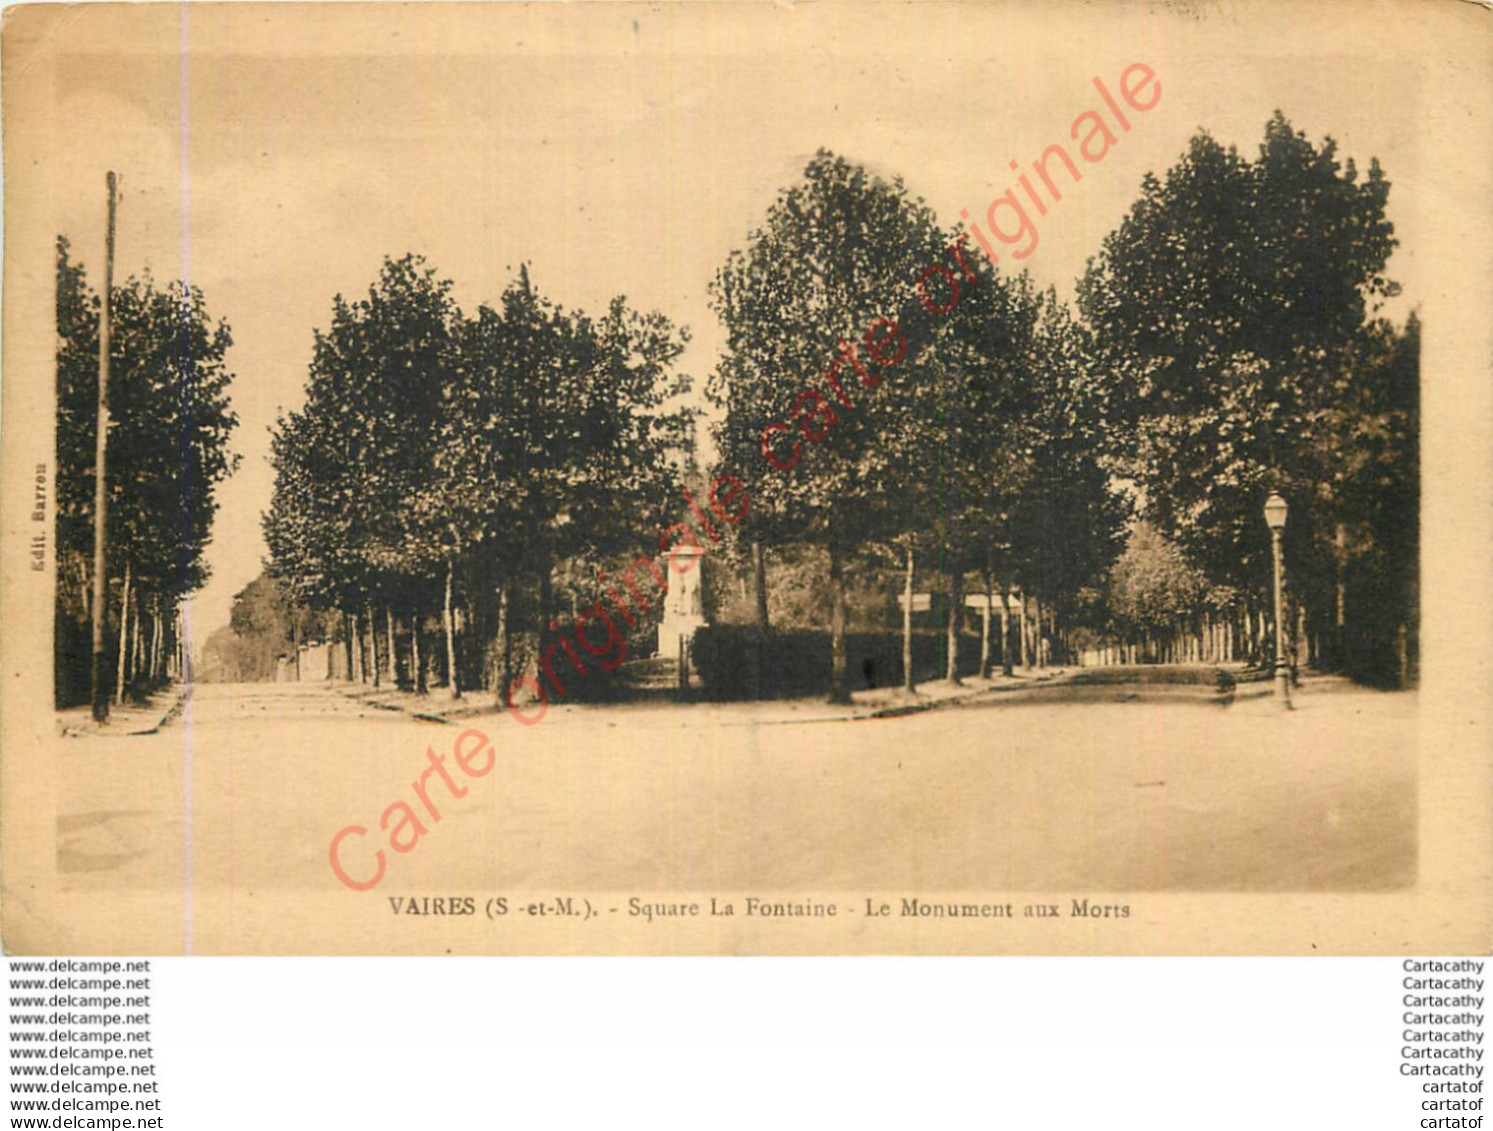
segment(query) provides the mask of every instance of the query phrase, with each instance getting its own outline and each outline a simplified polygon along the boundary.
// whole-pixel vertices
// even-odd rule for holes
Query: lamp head
[[[1273,531],[1279,531],[1285,528],[1288,512],[1287,503],[1279,493],[1271,492],[1264,505],[1264,516],[1267,526]]]

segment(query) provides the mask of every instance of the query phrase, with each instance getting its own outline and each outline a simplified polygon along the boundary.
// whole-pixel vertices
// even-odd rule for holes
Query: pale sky
[[[28,40],[8,24],[7,91],[33,82],[22,134],[48,169],[50,235],[66,233],[96,287],[101,276],[106,169],[122,174],[116,277],[151,268],[161,280],[186,273],[232,327],[240,470],[222,489],[208,588],[195,599],[196,642],[227,619],[232,595],[262,569],[259,518],[271,495],[267,431],[280,408],[300,405],[314,328],[328,325],[332,295],[364,293],[384,256],[418,252],[453,281],[464,310],[495,300],[523,260],[540,290],[562,304],[599,312],[614,293],[665,313],[695,335],[681,367],[703,385],[724,336],[707,304],[706,283],[820,146],[903,180],[950,225],[965,207],[977,216],[1012,183],[1011,158],[1026,164],[1067,134],[1076,115],[1103,105],[1090,80],[1098,74],[1117,94],[1120,72],[1136,61],[1152,66],[1163,91],[1154,111],[1131,114],[1131,131],[1039,222],[1040,246],[1024,265],[1064,295],[1137,194],[1142,174],[1171,166],[1199,127],[1252,157],[1275,108],[1316,141],[1330,133],[1363,168],[1377,155],[1393,185],[1389,212],[1402,242],[1390,270],[1407,288],[1395,317],[1417,301],[1417,226],[1454,191],[1423,160],[1415,111],[1423,70],[1409,37],[1393,27],[1362,27],[1329,56],[1271,35],[1267,10],[1233,5],[1226,15],[1115,6],[831,5],[385,7],[250,5],[78,8]],[[7,136],[7,162],[17,162],[16,137]]]

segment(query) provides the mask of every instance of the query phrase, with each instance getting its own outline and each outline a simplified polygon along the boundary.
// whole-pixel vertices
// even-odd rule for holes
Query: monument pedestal
[[[664,601],[663,618],[658,635],[658,654],[665,659],[679,659],[682,647],[688,648],[697,629],[705,625],[702,578],[705,550],[699,546],[679,545],[664,563],[670,586]]]

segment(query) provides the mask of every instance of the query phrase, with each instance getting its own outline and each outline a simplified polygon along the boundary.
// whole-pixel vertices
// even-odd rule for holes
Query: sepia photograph
[[[1403,3],[1362,14],[1261,4],[663,4],[21,6],[4,20],[5,239],[3,717],[0,926],[9,953],[194,954],[1145,954],[1486,952],[1493,834],[1487,737],[1488,141],[1453,112],[1489,42],[1474,6]],[[1481,45],[1437,73],[1436,50],[1458,36]]]

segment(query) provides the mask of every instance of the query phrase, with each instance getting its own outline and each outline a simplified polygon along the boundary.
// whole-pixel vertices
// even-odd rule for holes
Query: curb
[[[139,726],[126,730],[97,727],[90,725],[84,729],[78,729],[59,720],[61,736],[65,738],[95,737],[112,738],[142,737],[156,734],[182,714],[195,686],[192,682],[183,682],[172,685],[172,701],[156,720],[148,726]]]
[[[194,683],[187,682],[179,685],[179,689],[174,702],[151,730],[140,733],[152,734],[159,731],[184,713],[187,703],[190,699],[195,687]]]
[[[1068,668],[1051,675],[1034,677],[1028,681],[969,690],[961,694],[859,709],[840,716],[822,716],[798,719],[762,720],[758,724],[851,722],[904,717],[938,709],[951,708],[1009,695],[1017,702],[1040,701],[1046,692],[1067,688],[1088,686],[1074,680],[1083,668]],[[1228,706],[1237,700],[1250,699],[1260,695],[1249,682],[1239,687],[1231,682],[1227,688],[1202,685],[1177,685],[1171,690],[1160,690],[1170,685],[1159,684],[1155,687],[1122,689],[1117,685],[1112,691],[1101,685],[1092,686],[1094,702],[1191,702],[1204,706]],[[460,713],[444,714],[437,710],[375,699],[369,690],[357,690],[344,685],[333,687],[339,695],[373,709],[401,713],[417,720],[455,726],[467,718],[489,713],[487,709],[468,709]]]
[[[355,690],[353,686],[332,684],[332,689],[342,697],[373,709],[403,714],[421,721],[433,722],[448,725],[457,725],[462,716],[453,714],[452,718],[433,710],[413,707],[405,703],[383,701],[372,697],[372,690]],[[482,712],[471,710],[470,714],[475,715]]]
[[[1025,683],[970,689],[964,693],[918,702],[898,704],[852,716],[856,719],[867,718],[896,718],[944,707],[958,706],[987,697],[1017,693],[1030,693],[1049,688],[1068,685],[1071,673],[1066,669],[1058,674],[1034,678],[1031,683]]]
[[[985,696],[1033,691],[1065,684],[1069,673],[1065,670],[1062,674],[1037,678],[1034,683],[972,689],[963,694],[879,707],[865,707],[840,716],[822,716],[798,719],[762,720],[758,725],[770,725],[774,723],[835,723],[899,717],[962,704]],[[414,719],[446,725],[459,725],[465,718],[490,713],[488,709],[470,709],[448,715],[431,709],[417,708],[405,703],[383,701],[372,697],[372,689],[358,690],[344,684],[332,687],[339,695],[373,709],[404,714]]]

